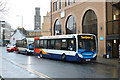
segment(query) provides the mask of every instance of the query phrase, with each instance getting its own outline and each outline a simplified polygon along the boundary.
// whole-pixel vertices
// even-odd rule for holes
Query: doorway
[[[108,39],[107,44],[106,46],[107,46],[109,43],[112,49],[111,50],[111,58],[119,58],[119,40],[109,40]],[[107,51],[107,55],[108,53],[108,47],[105,48],[107,48],[106,51],[107,49],[106,53]]]

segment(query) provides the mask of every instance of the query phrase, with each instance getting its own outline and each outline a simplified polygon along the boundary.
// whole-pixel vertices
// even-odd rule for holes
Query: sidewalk
[[[109,59],[98,57],[96,61],[94,62],[101,64],[113,66],[119,67],[120,69],[120,63],[119,61],[118,63],[119,59],[113,58]]]

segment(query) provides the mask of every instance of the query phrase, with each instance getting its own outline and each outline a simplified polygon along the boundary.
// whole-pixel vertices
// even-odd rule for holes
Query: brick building
[[[50,36],[51,34],[51,23],[50,18],[51,20],[50,12],[48,12],[46,16],[43,16],[43,20],[42,29],[42,36]]]
[[[94,34],[97,36],[98,42],[98,55],[102,57],[104,55],[102,54],[107,54],[107,44],[109,43],[112,47],[111,57],[118,58],[119,54],[119,50],[120,38],[120,21],[120,2],[76,2],[81,0],[64,0],[62,3],[61,0],[51,0],[51,18],[52,24],[51,22],[52,29],[51,27],[52,33],[52,35],[64,35],[71,34],[88,33]]]

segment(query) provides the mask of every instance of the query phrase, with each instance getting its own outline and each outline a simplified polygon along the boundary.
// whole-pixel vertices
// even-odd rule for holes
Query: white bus
[[[34,50],[34,38],[26,38],[22,40],[16,40],[16,44],[17,50],[18,53],[27,54],[33,54]]]
[[[71,35],[62,35],[52,36],[36,37],[34,39],[35,43],[34,44],[34,55],[36,55],[40,57],[54,58],[57,59],[68,61],[89,61],[96,60],[97,56],[97,40],[95,35],[91,34],[73,34]]]

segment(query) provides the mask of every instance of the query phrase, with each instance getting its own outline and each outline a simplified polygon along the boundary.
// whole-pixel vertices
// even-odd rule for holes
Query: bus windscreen
[[[78,36],[78,49],[84,49],[86,51],[96,51],[96,44],[95,37],[94,36],[90,36],[86,35],[88,36]]]

